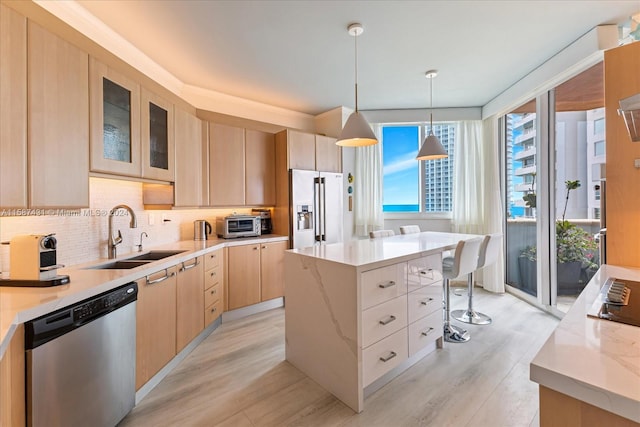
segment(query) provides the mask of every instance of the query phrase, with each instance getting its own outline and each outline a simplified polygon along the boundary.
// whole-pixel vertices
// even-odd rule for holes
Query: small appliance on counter
[[[226,239],[242,237],[250,237],[259,236],[261,233],[261,220],[260,216],[250,215],[235,214],[224,217],[218,217],[216,220],[216,232],[218,236]]]
[[[640,282],[613,278],[609,278],[602,287],[598,296],[587,313],[588,317],[603,319],[635,326],[640,326]]]
[[[57,241],[53,234],[46,235],[21,235],[13,237],[10,242],[10,278],[0,280],[0,286],[48,287],[70,283],[69,276],[57,276],[57,269],[65,266],[57,263]]]
[[[212,233],[212,228],[211,224],[207,221],[203,220],[194,220],[194,240],[198,241],[201,240],[207,240],[209,235]]]
[[[255,215],[260,216],[261,222],[261,235],[272,234],[272,227],[271,210],[267,208],[252,208],[252,214]]]

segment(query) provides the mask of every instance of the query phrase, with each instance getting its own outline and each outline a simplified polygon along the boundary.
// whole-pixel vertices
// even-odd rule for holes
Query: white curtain
[[[452,228],[453,232],[476,234],[502,233],[503,216],[502,203],[500,195],[500,178],[498,140],[496,133],[496,124],[494,119],[489,119],[484,122],[480,121],[464,121],[459,123],[456,130],[456,138],[455,149]],[[504,292],[504,271],[503,256],[500,256],[498,262],[484,268],[481,274],[477,276],[478,281],[483,283],[483,287],[487,290],[500,293]]]
[[[384,228],[384,221],[382,209],[383,200],[382,183],[382,154],[381,143],[370,146],[355,148],[354,201],[355,232],[358,237],[368,237],[370,231],[378,230]],[[381,140],[380,135],[380,126],[374,126],[374,131],[379,141]]]

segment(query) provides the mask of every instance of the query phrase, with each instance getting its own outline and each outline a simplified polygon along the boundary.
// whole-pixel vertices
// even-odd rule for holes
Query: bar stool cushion
[[[369,234],[370,238],[377,238],[394,236],[395,232],[392,230],[378,230],[374,231],[371,231]]]
[[[478,237],[463,241],[459,241],[457,244],[453,259],[448,257],[443,260],[443,275],[445,279],[452,279],[459,276],[468,274],[476,270],[478,263],[478,257],[480,246],[483,241],[483,237]]]
[[[407,225],[403,226],[400,226],[400,233],[403,234],[409,234],[420,233],[420,229],[418,225]]]

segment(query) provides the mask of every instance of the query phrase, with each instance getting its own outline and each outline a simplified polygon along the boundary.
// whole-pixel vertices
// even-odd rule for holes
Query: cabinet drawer
[[[402,295],[384,303],[370,308],[366,310],[362,313],[362,348],[366,347],[397,331],[402,328],[406,328],[407,324],[407,311],[406,296]]]
[[[219,284],[217,284],[206,290],[204,292],[204,306],[207,307],[209,306],[219,299],[220,299],[220,290],[221,288]]]
[[[407,274],[408,290],[409,292],[423,286],[427,286],[442,281],[442,258],[440,254],[435,254],[408,261],[408,270]]]
[[[436,311],[442,311],[442,288],[440,284],[432,284],[434,285],[422,287],[408,294],[408,322],[412,323],[417,320]]]
[[[209,270],[215,267],[218,267],[220,263],[221,253],[220,249],[215,251],[211,252],[204,255],[205,260],[205,264],[204,266],[205,270]]]
[[[365,387],[387,372],[400,364],[408,358],[408,341],[406,327],[382,340],[362,351],[363,387]]]
[[[221,275],[221,267],[216,267],[207,271],[205,267],[204,289],[208,289],[214,285],[220,282],[222,278]]]
[[[208,305],[205,309],[204,315],[205,319],[205,327],[207,326],[216,319],[222,314],[222,300],[219,299],[209,306]]]
[[[443,328],[442,311],[436,311],[430,315],[410,324],[408,328],[409,342],[409,355],[410,357],[443,335]]]
[[[407,290],[406,283],[406,263],[401,263],[390,266],[364,272],[361,276],[361,282],[362,308],[363,310],[401,295],[406,294]]]

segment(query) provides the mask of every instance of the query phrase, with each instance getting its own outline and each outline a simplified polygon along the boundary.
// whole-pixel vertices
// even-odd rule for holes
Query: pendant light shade
[[[433,132],[432,112],[430,112],[430,127],[428,136],[425,139],[415,160],[434,160],[448,157],[448,154],[438,139]],[[425,73],[425,77],[430,80],[430,109],[432,109],[433,89],[433,80],[437,75],[437,70],[430,70]]]
[[[341,132],[336,142],[337,145],[342,146],[356,147],[373,145],[379,143],[371,127],[366,120],[358,110],[357,68],[357,37],[363,33],[363,28],[361,24],[357,23],[352,23],[348,28],[349,34],[354,37],[355,41],[355,111],[350,115]]]

